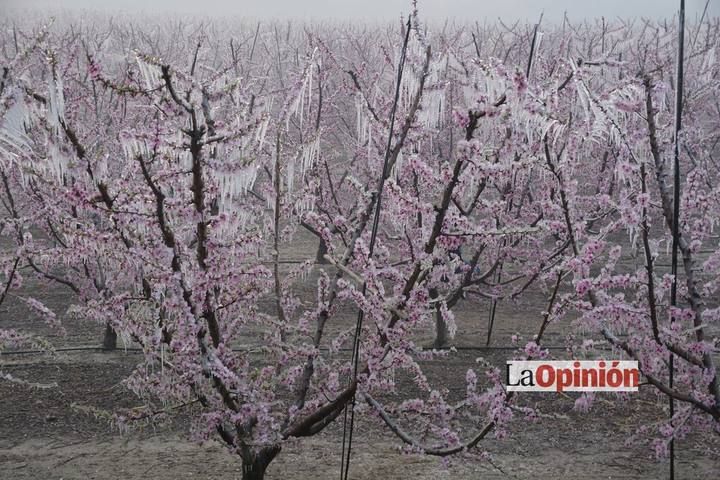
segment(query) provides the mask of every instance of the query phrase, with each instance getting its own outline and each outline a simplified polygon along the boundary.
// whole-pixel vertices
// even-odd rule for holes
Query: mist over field
[[[356,19],[393,20],[408,12],[410,2],[403,0],[372,0],[358,1],[306,0],[302,1],[282,0],[257,1],[253,0],[117,0],[111,1],[83,0],[3,0],[0,8],[17,8],[58,9],[136,12],[164,12],[196,14],[220,17],[235,15],[252,18],[323,19],[351,20]],[[543,13],[548,22],[561,22],[565,12],[573,20],[604,17],[608,19],[637,17],[658,18],[671,18],[677,12],[677,2],[673,0],[610,0],[602,1],[580,0],[509,0],[499,1],[477,0],[423,0],[418,3],[426,21],[442,22],[448,19],[469,22],[492,22],[499,17],[510,22],[519,19],[534,21]],[[705,5],[705,0],[687,0],[687,19],[693,19],[701,15]],[[711,17],[720,14],[720,2],[710,0],[708,10]]]

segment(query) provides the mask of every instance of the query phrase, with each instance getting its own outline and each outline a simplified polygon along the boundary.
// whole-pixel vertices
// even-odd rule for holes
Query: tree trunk
[[[438,311],[436,311],[436,320],[435,339],[433,344],[433,348],[438,349],[446,347],[448,342],[447,339],[448,335],[447,326],[444,320]]]
[[[447,326],[440,312],[440,307],[438,303],[435,309],[435,337],[432,348],[439,349],[447,346],[448,338],[448,333]],[[429,293],[431,300],[437,299],[438,295],[438,291],[435,289],[431,289]]]
[[[103,342],[103,349],[108,350],[115,350],[117,347],[117,334],[110,324],[111,323],[107,323],[106,325]]]
[[[258,452],[252,452],[246,449],[243,455],[242,474],[242,480],[264,480],[266,469],[270,463],[280,451],[280,446],[275,446],[273,447],[266,448]]]
[[[255,462],[249,463],[243,462],[242,473],[242,480],[263,480],[267,466],[259,462]]]
[[[321,264],[325,264],[329,263],[325,256],[328,252],[328,248],[326,242],[320,237],[318,249],[316,255],[316,263]]]

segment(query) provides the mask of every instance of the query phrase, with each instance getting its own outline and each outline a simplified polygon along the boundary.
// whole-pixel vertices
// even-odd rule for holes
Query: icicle
[[[239,188],[241,188],[242,193],[245,194],[252,188],[256,180],[259,166],[257,164],[252,166],[248,167],[242,171],[241,177],[238,183]]]
[[[61,125],[64,121],[64,114],[65,106],[62,80],[58,77],[53,76],[50,80],[49,85],[49,98],[47,120],[51,128],[51,133],[57,137],[60,136]],[[50,145],[48,149],[48,157],[49,163],[47,173],[53,176],[60,182],[63,180],[68,163],[68,160],[54,141],[50,139]]]
[[[142,76],[145,81],[146,87],[149,90],[153,89],[159,82],[159,76],[157,67],[149,64],[141,59],[140,55],[136,55],[136,60],[138,64],[140,72]]]
[[[233,201],[247,194],[253,187],[257,177],[259,165],[253,164],[231,172],[224,171],[216,172],[215,175],[219,191],[219,196],[222,210],[226,211]],[[268,199],[268,208],[270,208],[270,199]]]
[[[372,153],[372,125],[368,123],[367,134],[367,149],[368,149],[367,153],[368,161],[371,159]]]
[[[533,57],[531,61],[531,69],[532,67],[531,73],[534,68],[533,68],[536,64],[538,57],[539,57],[539,53],[541,42],[544,36],[544,32],[537,32],[535,43],[535,49],[534,47]]]
[[[303,76],[298,93],[293,100],[288,110],[288,113],[286,117],[286,129],[289,130],[289,124],[291,117],[300,115],[300,125],[302,128],[302,122],[305,92],[308,84],[308,73],[312,68],[308,65],[303,73]]]
[[[295,160],[291,159],[288,163],[286,170],[286,180],[288,192],[289,193],[293,192],[294,182],[295,164]]]
[[[707,52],[703,64],[702,71],[704,72],[703,76],[704,82],[712,82],[714,73],[713,72],[716,61],[716,47],[711,47]]]
[[[120,141],[122,149],[127,159],[132,160],[133,158],[133,144],[132,139],[123,135],[120,136]]]
[[[48,173],[55,177],[60,182],[62,182],[68,164],[68,160],[55,143],[51,143],[49,147],[49,159],[50,161]]]
[[[59,78],[51,78],[49,86],[49,94],[48,121],[52,128],[54,134],[59,135],[61,122],[64,122],[64,97],[62,80]]]
[[[355,97],[356,109],[357,113],[356,118],[357,136],[359,144],[361,144],[363,140],[362,139],[364,132],[363,115],[363,111],[362,96],[360,92],[357,92]]]
[[[303,177],[308,170],[314,166],[317,161],[319,157],[320,139],[320,134],[313,141],[303,146],[302,150],[301,163],[301,174]]]
[[[29,116],[27,107],[23,101],[16,101],[6,112],[0,127],[0,140],[8,144],[14,149],[21,151],[30,150],[30,139],[25,132],[25,127],[29,122]]]
[[[396,162],[393,167],[391,174],[393,179],[397,182],[397,177],[399,172],[402,167],[403,163],[403,153],[401,149],[398,154]]]
[[[299,113],[299,126],[301,130],[303,126],[304,112],[305,94],[306,83],[304,83],[299,95],[299,105],[298,109]]]
[[[560,137],[564,132],[566,128],[566,124],[559,124],[555,126],[554,131],[555,129],[555,134],[553,138],[553,145],[558,145],[558,140]]]
[[[259,125],[256,134],[255,138],[258,143],[258,148],[261,150],[264,144],[265,139],[269,123],[269,119],[267,116]]]
[[[313,70],[313,66],[312,62],[309,66],[308,70],[307,95],[307,100],[309,107],[312,103],[312,86],[313,74],[314,68]],[[302,116],[301,118],[301,123],[302,121]]]
[[[309,196],[305,196],[296,202],[296,210],[299,215],[308,211],[314,211],[314,205],[313,198]]]
[[[423,100],[424,104],[420,114],[421,121],[426,128],[437,128],[442,126],[443,114],[445,102],[445,90],[441,87],[441,83],[443,64],[447,63],[447,58],[442,58],[438,61],[432,62],[429,67],[428,77],[426,83],[428,86],[424,95]],[[419,88],[419,81],[416,79],[413,85],[413,89],[409,95],[414,95],[415,89]]]

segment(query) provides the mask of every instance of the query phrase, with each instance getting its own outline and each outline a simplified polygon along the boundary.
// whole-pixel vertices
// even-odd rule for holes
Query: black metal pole
[[[679,135],[682,128],[683,86],[684,74],[683,70],[684,56],[684,35],[685,13],[685,0],[680,0],[678,43],[677,75],[675,103],[674,151],[673,178],[674,176],[673,199],[672,250],[671,267],[672,280],[670,304],[673,309],[677,304],[678,262],[678,255],[680,232],[680,188]],[[669,446],[670,462],[670,480],[675,480],[675,446],[674,437],[671,437]],[[669,386],[673,389],[674,373],[674,356],[670,352],[669,365]],[[675,412],[675,399],[670,395],[670,419],[671,425]],[[670,322],[675,321],[671,312]]]
[[[369,246],[369,259],[372,258],[378,231],[380,214],[382,209],[382,195],[386,178],[389,174],[388,165],[390,157],[394,126],[396,118],[397,106],[399,101],[402,78],[411,28],[411,18],[407,18],[406,29],[399,64],[394,99],[391,111],[390,125],[382,172],[379,182],[370,241]],[[342,447],[341,480],[348,480],[354,425],[354,409],[357,395],[353,394],[351,402],[345,406]],[[364,312],[361,308],[358,313],[352,352],[353,373],[352,380],[357,381],[360,347],[360,338],[364,316]],[[361,295],[365,296],[368,286],[363,282]]]

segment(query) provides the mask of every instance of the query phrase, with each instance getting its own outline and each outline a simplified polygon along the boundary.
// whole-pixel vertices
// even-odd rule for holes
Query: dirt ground
[[[119,384],[141,358],[135,353],[120,350],[112,353],[62,352],[53,357],[34,354],[0,356],[0,370],[26,380],[55,386],[43,390],[0,380],[0,480],[61,479],[162,479],[240,479],[240,461],[215,442],[198,445],[187,440],[188,424],[182,420],[154,429],[121,434],[112,430],[104,420],[88,412],[88,407],[106,410],[140,404]],[[656,460],[651,447],[628,440],[639,426],[666,418],[667,411],[653,402],[649,392],[633,395],[627,402],[617,403],[599,397],[592,412],[583,414],[573,411],[574,394],[522,395],[519,404],[536,406],[547,416],[534,423],[517,413],[510,437],[499,441],[490,435],[479,447],[490,454],[491,461],[470,457],[454,458],[448,466],[433,458],[400,453],[398,442],[376,421],[361,415],[357,423],[350,477],[357,480],[402,479],[646,479],[667,478],[668,463]],[[446,360],[429,362],[425,366],[430,380],[441,381],[450,391],[463,392],[465,373],[481,357],[500,365],[514,353],[511,349],[469,350],[462,348],[484,345],[488,320],[487,305],[464,301],[455,312],[459,328],[455,343],[460,349]],[[268,470],[267,478],[292,480],[338,478],[342,435],[341,426],[333,425],[316,438],[287,444]],[[69,346],[98,345],[102,334],[102,325],[68,322],[66,336],[47,329],[16,300],[0,307],[1,328],[24,328],[49,337],[55,344]],[[527,340],[536,332],[545,303],[545,293],[538,289],[517,304],[499,306],[493,346],[510,345],[510,335],[520,333]],[[720,440],[690,438],[677,444],[677,479],[717,478],[720,471]],[[56,286],[30,281],[23,288],[59,312],[64,311],[73,301],[67,291]],[[314,240],[303,236],[283,253],[286,260],[301,259],[313,254]],[[563,346],[570,326],[558,323],[550,327],[544,341],[548,345]],[[313,298],[313,279],[298,287],[304,298]],[[349,326],[355,317],[348,310],[334,328]],[[424,332],[417,341],[430,343],[433,332]],[[560,357],[564,350],[552,350]]]
[[[186,439],[186,426],[181,422],[158,429],[122,434],[111,431],[108,424],[74,405],[91,406],[106,409],[116,406],[132,406],[136,402],[118,384],[138,359],[134,354],[90,354],[86,353],[61,356],[51,361],[30,357],[6,361],[3,368],[15,376],[46,383],[56,382],[59,387],[46,390],[31,390],[22,385],[0,384],[0,479],[54,479],[236,479],[240,478],[240,462],[216,442],[196,445]],[[362,416],[358,422],[351,474],[353,479],[424,479],[447,478],[461,479],[542,478],[582,479],[654,479],[666,476],[667,463],[656,461],[648,448],[638,444],[625,444],[634,429],[644,422],[658,420],[666,415],[645,398],[637,398],[620,405],[602,401],[587,415],[572,411],[572,396],[535,396],[521,400],[537,406],[551,417],[532,423],[518,415],[510,438],[499,440],[489,437],[480,447],[491,454],[492,462],[471,458],[456,458],[447,467],[434,458],[400,453],[396,442],[375,422]],[[314,439],[287,444],[268,470],[268,478],[293,480],[335,478],[339,473],[341,430],[335,426]],[[717,458],[699,446],[697,439],[690,439],[678,447],[678,479],[716,478],[720,464]],[[429,366],[432,376],[453,377],[452,387],[460,387],[465,368],[474,361],[474,353],[461,352],[449,360]],[[504,355],[495,353],[493,361]]]

